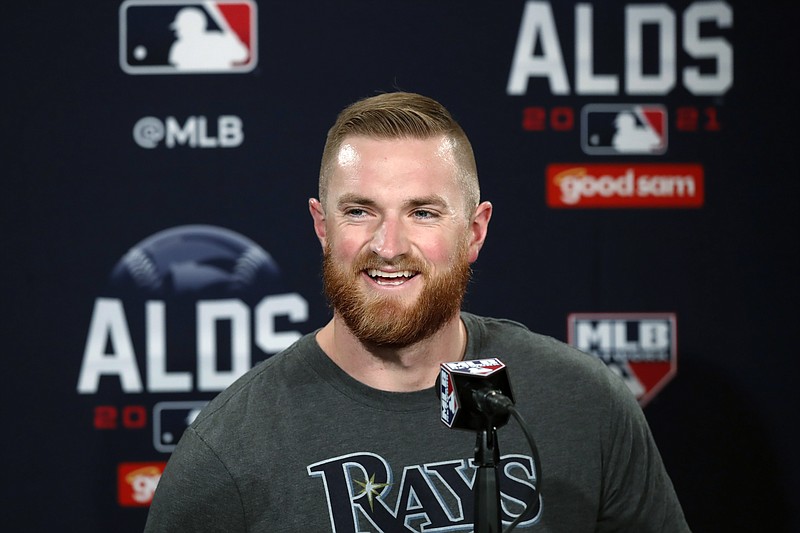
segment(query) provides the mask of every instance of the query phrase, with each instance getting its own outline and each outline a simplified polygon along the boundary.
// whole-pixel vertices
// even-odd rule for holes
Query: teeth
[[[380,270],[374,269],[368,269],[368,275],[374,278],[378,277],[385,278],[396,278],[403,277],[408,278],[413,277],[414,273],[410,271],[386,272]]]
[[[404,283],[405,281],[406,280],[388,281],[382,280],[376,278],[375,280],[378,285],[387,286],[398,286]]]
[[[386,285],[397,286],[402,284],[416,275],[415,272],[406,270],[394,272],[388,272],[376,269],[368,269],[367,274],[379,285]]]

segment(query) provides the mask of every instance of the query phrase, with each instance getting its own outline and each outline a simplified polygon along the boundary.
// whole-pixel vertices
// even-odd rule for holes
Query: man
[[[308,201],[315,231],[324,251],[323,272],[325,290],[334,312],[329,324],[254,368],[210,403],[183,436],[160,481],[145,531],[220,531],[319,532],[472,531],[475,434],[447,428],[439,422],[439,408],[433,389],[441,362],[499,356],[507,366],[519,409],[529,422],[538,445],[543,480],[538,480],[524,433],[512,423],[499,430],[502,519],[507,524],[524,512],[518,530],[573,533],[598,531],[681,532],[689,530],[640,408],[622,382],[595,359],[511,321],[485,318],[459,311],[471,270],[486,237],[493,205],[480,201],[476,167],[468,138],[446,110],[435,101],[416,94],[392,93],[361,100],[343,111],[328,134],[320,172],[319,200]]]

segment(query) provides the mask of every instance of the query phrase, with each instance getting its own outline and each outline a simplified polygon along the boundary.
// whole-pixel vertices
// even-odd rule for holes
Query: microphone
[[[473,484],[475,503],[473,524],[475,533],[498,533],[502,531],[502,512],[498,469],[501,462],[496,429],[507,423],[511,414],[517,420],[531,448],[536,480],[532,502],[527,504],[525,510],[513,520],[504,533],[512,531],[528,514],[528,506],[540,502],[541,464],[535,442],[521,415],[514,406],[514,397],[505,364],[497,358],[461,361],[441,364],[435,389],[440,399],[440,419],[449,428],[472,430],[476,431],[475,462],[476,472]]]
[[[441,364],[436,390],[440,398],[441,420],[449,428],[480,431],[486,429],[503,427],[509,420],[510,409],[514,404],[513,394],[505,365],[497,358],[469,360]]]

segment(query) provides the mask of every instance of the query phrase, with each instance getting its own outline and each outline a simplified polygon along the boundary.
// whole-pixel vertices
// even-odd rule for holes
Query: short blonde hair
[[[393,139],[410,138],[423,140],[443,135],[450,141],[454,157],[459,170],[457,178],[464,193],[467,209],[471,212],[478,205],[480,194],[476,163],[471,145],[464,131],[443,105],[431,98],[414,93],[392,92],[360,100],[343,109],[328,133],[323,153],[319,177],[319,199],[326,206],[328,185],[337,154],[345,138],[352,136],[362,136],[375,139]]]

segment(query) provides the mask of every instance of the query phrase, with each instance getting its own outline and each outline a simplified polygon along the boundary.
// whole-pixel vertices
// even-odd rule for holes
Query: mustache
[[[408,256],[403,256],[389,260],[381,258],[370,253],[366,253],[357,257],[353,263],[352,267],[355,272],[361,272],[365,270],[374,269],[380,270],[385,269],[402,270],[406,270],[425,274],[429,272],[429,267],[427,263],[419,259]]]

